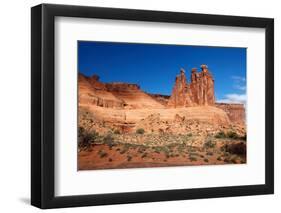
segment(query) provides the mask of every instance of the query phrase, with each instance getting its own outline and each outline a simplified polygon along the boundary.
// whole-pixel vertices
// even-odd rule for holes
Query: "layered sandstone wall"
[[[245,124],[245,119],[246,121],[245,114],[245,108],[243,104],[232,104],[220,103],[216,103],[216,107],[221,109],[225,111],[226,112],[228,116],[230,121],[237,124]]]
[[[94,75],[90,77],[87,77],[82,74],[79,74],[78,82],[79,88],[79,105],[91,105],[108,108],[126,109],[149,108],[165,108],[162,104],[154,99],[152,97],[141,90],[139,85],[135,84],[125,83],[122,82],[104,83],[100,81],[98,76]]]
[[[140,85],[118,82],[108,83],[104,83],[100,81],[98,76],[96,75],[89,77],[79,74],[79,106],[97,106],[103,108],[122,109],[126,110],[139,109],[146,109],[150,110],[155,109],[178,108],[186,107],[186,109],[202,106],[212,106],[220,109],[224,111],[229,119],[229,121],[238,124],[245,124],[245,109],[243,104],[237,104],[215,103],[214,88],[214,80],[206,65],[203,65],[200,73],[196,69],[192,69],[191,76],[191,82],[188,83],[184,70],[181,69],[180,74],[176,76],[175,83],[171,96],[157,95],[148,94],[141,90]],[[203,115],[206,111],[202,111]]]
[[[101,107],[112,108],[123,108],[124,106],[124,101],[121,100],[116,97],[111,93],[107,91],[106,86],[105,84],[99,81],[99,77],[95,75],[91,77],[87,77],[81,74],[79,74],[78,78],[79,84],[78,82],[79,88],[79,104],[89,105],[93,105]]]
[[[192,83],[188,84],[185,74],[185,70],[181,69],[180,74],[176,76],[175,83],[173,89],[172,94],[168,102],[167,106],[176,108],[179,107],[202,106],[211,106],[215,104],[214,87],[214,80],[206,65],[201,65],[202,70],[199,74],[195,68],[192,69],[191,78],[191,82]]]
[[[170,98],[170,95],[154,94],[146,93],[155,100],[160,103],[164,106],[167,106],[168,102]]]

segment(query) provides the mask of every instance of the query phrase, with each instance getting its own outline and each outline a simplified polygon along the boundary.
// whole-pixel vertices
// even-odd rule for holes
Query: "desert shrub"
[[[123,154],[128,150],[124,149],[120,151],[120,154]]]
[[[124,144],[123,143],[122,151],[121,149],[120,154],[124,154],[125,153],[129,150],[130,146],[130,144],[126,144],[128,143]]]
[[[193,156],[189,157],[190,161],[192,162],[193,161],[197,161],[197,158]]]
[[[229,158],[225,158],[224,161],[226,163],[230,163],[231,162]]]
[[[147,153],[144,153],[144,155],[143,153],[141,157],[143,158],[147,157]]]
[[[120,131],[121,130],[116,129],[115,131],[114,129],[114,134],[121,134]]]
[[[100,150],[98,153],[101,159],[102,158],[109,156],[108,155],[104,150]]]
[[[131,161],[132,160],[132,156],[127,156],[127,161]]]
[[[169,155],[170,151],[169,147],[165,146],[163,146],[161,147],[162,151],[166,154],[164,155]]]
[[[165,146],[169,149],[172,149],[178,145],[179,144],[173,143],[171,143]]]
[[[114,144],[114,139],[111,134],[107,134],[103,139],[104,144],[106,144],[110,147],[112,147],[115,143]]]
[[[210,139],[206,140],[206,142],[204,143],[204,147],[205,149],[214,148],[216,144]]]
[[[124,146],[124,150],[125,148],[128,152],[128,150],[135,145],[132,144],[126,143],[122,146]]]
[[[145,132],[146,131],[142,128],[140,128],[136,130],[136,133],[139,134],[144,134]]]
[[[224,153],[223,154],[224,157],[229,157],[230,156],[230,153],[226,152],[225,148],[224,148]],[[224,146],[225,147],[225,146]]]
[[[206,155],[213,156],[213,152],[207,152]]]
[[[222,161],[222,157],[220,155],[217,159],[218,161]]]
[[[233,131],[228,131],[226,135],[227,135],[228,138],[234,139],[238,139],[239,137],[237,133]]]
[[[172,153],[171,152],[170,157],[176,157],[176,154]]]
[[[143,146],[139,146],[138,151],[140,153],[144,153],[146,150],[147,149]]]
[[[247,136],[246,132],[245,135],[241,136],[240,139],[246,141],[247,137]]]
[[[97,141],[99,135],[98,134],[95,130],[88,130],[88,131],[84,128],[83,127],[79,127],[78,132],[78,147],[81,149],[89,149],[94,142]]]
[[[184,144],[179,144],[177,148],[179,153],[180,153],[184,152],[185,148],[186,148]]]
[[[205,157],[204,162],[208,162],[210,161],[206,158]]]
[[[226,136],[226,134],[222,131],[218,132],[215,136],[215,138],[225,138]]]
[[[232,154],[242,155],[245,156],[246,154],[246,144],[242,142],[238,143],[232,144],[228,144],[224,146],[226,152],[228,152]]]
[[[161,147],[154,147],[154,152],[160,154],[162,150]]]
[[[189,133],[185,136],[189,137],[192,137],[192,133]]]
[[[246,133],[245,135],[241,137],[235,132],[231,130],[232,131],[229,131],[226,133],[222,131],[218,132],[215,136],[215,138],[226,138],[235,139],[239,139],[246,140]]]
[[[112,158],[109,158],[108,161],[111,162],[112,162]]]

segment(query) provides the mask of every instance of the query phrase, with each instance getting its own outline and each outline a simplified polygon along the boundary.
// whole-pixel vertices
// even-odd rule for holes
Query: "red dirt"
[[[124,151],[124,145],[116,145],[110,148],[108,145],[93,145],[90,150],[86,151],[82,151],[78,153],[78,170],[108,169],[132,168],[149,167],[161,167],[176,166],[199,165],[214,165],[219,164],[240,163],[246,163],[243,161],[232,162],[230,161],[226,162],[217,159],[222,153],[214,153],[211,155],[206,154],[208,153],[201,150],[196,151],[195,157],[193,157],[193,162],[190,158],[188,153],[186,152],[179,154],[175,151],[173,156],[167,157],[164,152],[157,153],[151,148],[147,148],[141,151],[139,147],[131,147]],[[147,153],[146,156],[143,154]]]

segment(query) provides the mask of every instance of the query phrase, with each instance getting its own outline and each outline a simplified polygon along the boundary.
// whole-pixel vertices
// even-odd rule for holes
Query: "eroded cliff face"
[[[107,91],[106,86],[105,84],[99,81],[99,77],[95,75],[91,77],[87,77],[81,74],[79,74],[78,78],[79,84],[78,82],[79,88],[79,104],[89,105],[93,105],[102,107],[111,108],[123,108],[125,102],[121,100],[116,97],[111,93]]]
[[[221,109],[226,112],[228,116],[230,121],[233,123],[244,125],[246,120],[245,116],[245,108],[243,104],[232,104],[220,103],[216,103],[216,107]]]
[[[79,105],[90,105],[108,108],[125,109],[151,108],[164,108],[164,106],[149,95],[144,92],[140,89],[139,85],[135,84],[125,83],[122,82],[104,83],[100,81],[98,76],[94,75],[90,77],[87,77],[79,73],[79,79],[78,77],[79,85]]]
[[[162,130],[166,132],[174,132],[178,129],[183,132],[190,130],[201,128],[205,128],[210,130],[215,129],[227,128],[227,126],[234,124],[240,126],[245,126],[245,112],[244,105],[238,104],[215,103],[214,88],[214,80],[206,65],[201,65],[201,72],[197,72],[196,68],[191,70],[191,80],[188,84],[185,71],[181,69],[180,74],[176,76],[175,82],[171,96],[158,94],[150,94],[142,91],[139,85],[121,82],[105,83],[101,82],[97,74],[90,77],[79,74],[79,108],[84,108],[92,112],[101,123],[99,128],[103,127],[105,121],[110,126],[114,126],[123,131],[133,131],[137,128],[145,128],[146,132]],[[160,114],[161,121],[154,121],[149,115]],[[193,123],[195,122],[204,123],[205,126],[198,127]]]
[[[176,108],[180,107],[201,106],[211,106],[215,104],[214,87],[214,80],[206,65],[201,65],[202,70],[199,74],[195,68],[192,69],[191,78],[191,82],[192,83],[188,84],[185,74],[185,70],[181,69],[180,74],[176,76],[175,83],[173,89],[172,94],[168,102],[167,106]]]

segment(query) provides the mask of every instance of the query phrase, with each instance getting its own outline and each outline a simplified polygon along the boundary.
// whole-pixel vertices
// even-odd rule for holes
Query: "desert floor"
[[[222,138],[208,137],[207,142],[205,141],[203,146],[194,146],[191,144],[196,144],[196,137],[188,135],[189,136],[161,136],[160,139],[167,139],[167,137],[174,137],[175,139],[184,138],[187,142],[169,143],[165,145],[153,145],[145,143],[149,137],[142,135],[135,135],[138,139],[139,144],[114,142],[110,141],[106,143],[94,144],[84,149],[78,151],[78,170],[109,169],[129,168],[152,167],[182,166],[197,165],[235,164],[241,164],[246,163],[246,142],[238,138],[234,139],[230,138]],[[119,134],[115,139],[119,139],[125,136],[120,135]],[[158,137],[156,134],[154,137]]]

